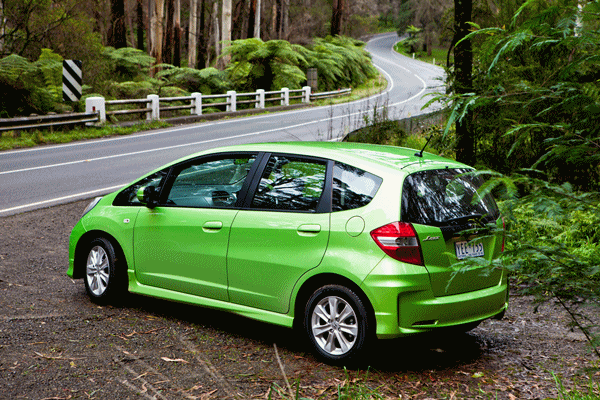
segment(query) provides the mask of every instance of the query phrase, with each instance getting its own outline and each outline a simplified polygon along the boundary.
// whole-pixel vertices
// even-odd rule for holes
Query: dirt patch
[[[338,388],[348,382],[358,382],[361,390],[387,398],[418,399],[437,398],[541,399],[558,397],[552,372],[559,376],[566,387],[600,381],[599,362],[587,351],[583,335],[566,327],[566,316],[555,305],[545,305],[534,314],[531,299],[513,295],[505,320],[485,322],[469,333],[452,335],[430,335],[391,341],[379,341],[367,361],[370,370],[347,370],[319,363],[290,330],[211,310],[133,295],[122,307],[99,307],[88,300],[81,280],[74,281],[66,276],[69,232],[89,201],[82,201],[0,219],[0,398],[15,399],[202,399],[267,398],[270,390],[276,399],[288,390],[281,367],[294,390],[298,386],[302,396],[313,398],[337,398]],[[276,361],[275,343],[282,365]]]

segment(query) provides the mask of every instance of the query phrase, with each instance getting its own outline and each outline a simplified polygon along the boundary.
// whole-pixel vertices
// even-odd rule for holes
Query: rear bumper
[[[494,287],[462,294],[439,297],[433,297],[432,292],[417,292],[399,296],[399,315],[398,326],[401,334],[406,335],[435,329],[472,323],[493,317],[505,310],[508,306],[507,292],[508,288],[506,284],[501,284]]]
[[[406,274],[398,273],[395,277],[375,274],[371,274],[363,283],[362,287],[374,306],[376,323],[376,334],[380,339],[401,337],[442,328],[464,325],[491,318],[503,312],[508,306],[508,289],[506,272],[503,273],[497,285],[484,289],[453,295],[435,297],[430,285],[427,273],[417,274],[414,268],[410,268],[412,274]]]

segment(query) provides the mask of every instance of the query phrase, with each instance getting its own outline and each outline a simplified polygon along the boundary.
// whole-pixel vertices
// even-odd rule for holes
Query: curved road
[[[372,116],[375,107],[386,106],[389,118],[398,119],[431,111],[420,109],[428,100],[422,98],[426,93],[440,91],[444,69],[399,55],[391,49],[399,37],[395,33],[379,35],[369,41],[366,48],[373,56],[373,61],[389,81],[387,89],[379,95],[358,101],[331,106],[315,107],[291,111],[211,122],[206,122],[146,132],[128,136],[0,152],[0,216],[4,216],[103,194],[113,191],[155,168],[173,160],[204,149],[247,142],[333,140],[364,125],[363,116],[367,113]]]

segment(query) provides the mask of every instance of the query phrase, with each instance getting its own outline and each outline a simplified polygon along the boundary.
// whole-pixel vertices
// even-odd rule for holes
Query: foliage
[[[204,94],[219,94],[224,93],[231,88],[225,72],[219,70],[211,67],[199,70],[191,68],[181,68],[172,66],[168,66],[157,73],[156,77],[165,81],[169,84],[177,86],[189,92],[198,92]]]
[[[397,121],[390,120],[388,116],[388,109],[387,105],[382,106],[376,103],[373,107],[372,113],[366,112],[362,116],[364,127],[357,130],[346,139],[350,142],[355,142],[381,144],[388,144],[401,142],[407,135],[405,131],[401,129]]]
[[[0,59],[0,112],[2,117],[10,117],[20,115],[27,115],[31,113],[46,113],[57,109],[62,98],[62,58],[48,49],[43,49],[38,61],[32,63],[23,57],[13,54]]]
[[[400,43],[409,54],[417,52],[419,47],[422,41],[420,34],[423,30],[412,25],[409,25],[404,32],[408,37],[402,40]]]
[[[401,0],[399,6],[397,22],[396,29],[398,36],[404,35],[407,29],[412,23],[414,19],[415,10],[410,0]]]
[[[483,41],[475,55],[474,93],[449,98],[453,108],[448,126],[472,111],[474,116],[474,133],[479,161],[498,171],[505,173],[532,166],[545,172],[551,181],[571,183],[582,189],[591,189],[600,183],[600,67],[600,34],[596,23],[587,20],[586,15],[597,13],[598,3],[588,3],[580,14],[576,2],[548,3],[543,0],[529,0],[517,11],[508,27],[480,28],[473,23],[475,30],[468,38],[482,37]],[[584,17],[581,28],[576,24],[580,15]]]
[[[115,79],[119,81],[135,80],[147,75],[149,69],[153,64],[155,59],[142,51],[134,48],[127,47],[116,49],[112,47],[105,47],[102,53],[103,58],[107,63],[111,79]]]
[[[301,83],[306,80],[306,76],[299,66],[305,64],[305,59],[298,51],[298,46],[282,40],[272,40],[265,42],[258,38],[236,40],[224,50],[224,55],[231,55],[231,61],[226,70],[236,89],[249,91],[258,89],[271,90],[278,90],[282,87],[287,87],[291,89],[297,89],[301,87]]]
[[[319,76],[318,81],[319,91],[327,91],[349,87],[356,87],[377,76],[377,71],[372,64],[370,55],[363,48],[364,42],[341,36],[328,36],[325,38],[314,38],[312,45],[302,50],[304,56],[307,61],[307,67],[312,68],[317,68]]]
[[[503,266],[516,273],[524,293],[534,295],[540,302],[552,300],[561,305],[570,315],[573,325],[581,329],[600,358],[600,330],[588,316],[597,315],[600,305],[600,192],[576,192],[569,183],[558,185],[531,176],[540,172],[531,170],[528,175],[516,175],[509,177],[497,173],[485,172],[480,174],[491,174],[492,178],[481,188],[482,194],[492,192],[497,196],[505,199],[500,205],[507,224],[506,250],[501,259],[493,261],[490,267],[497,267],[501,260]]]

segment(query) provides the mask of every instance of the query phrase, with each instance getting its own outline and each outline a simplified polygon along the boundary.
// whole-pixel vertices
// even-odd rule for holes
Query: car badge
[[[440,238],[440,236],[428,236],[422,241],[432,241],[439,240]]]

